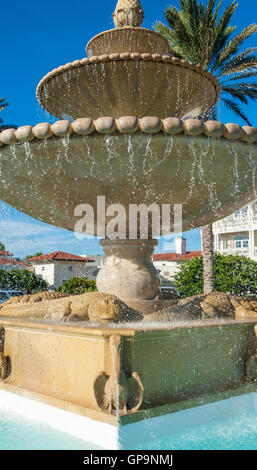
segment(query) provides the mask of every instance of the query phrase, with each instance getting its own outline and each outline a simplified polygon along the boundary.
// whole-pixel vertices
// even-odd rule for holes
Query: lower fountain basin
[[[97,204],[97,196],[105,196],[106,209],[111,204],[122,204],[126,213],[126,226],[128,230],[130,204],[149,204],[156,203],[161,208],[161,204],[183,204],[183,231],[207,224],[227,216],[257,198],[257,175],[256,171],[257,155],[257,147],[255,143],[249,145],[241,140],[233,141],[223,137],[219,138],[205,137],[203,129],[200,136],[187,135],[187,126],[201,121],[185,121],[179,135],[170,135],[160,130],[168,121],[160,123],[152,130],[144,126],[148,119],[139,121],[142,131],[134,131],[130,134],[120,133],[115,127],[115,121],[111,121],[111,130],[98,128],[102,122],[99,118],[95,123],[98,131],[90,129],[91,135],[80,135],[76,133],[66,136],[58,126],[65,124],[68,135],[76,128],[76,122],[71,124],[67,121],[61,121],[50,126],[59,136],[42,139],[35,139],[36,131],[28,126],[14,131],[5,131],[17,143],[0,147],[0,198],[17,209],[47,223],[73,231],[79,217],[74,215],[75,208],[81,204],[90,204],[94,210],[95,225],[84,230],[91,235],[96,234]],[[25,129],[27,137],[27,142],[16,141]],[[6,135],[1,133],[0,142],[6,142]],[[229,127],[224,126],[224,136],[229,133]],[[238,127],[242,137],[247,131]],[[114,217],[106,217],[106,223]],[[171,215],[171,230],[173,220]]]
[[[0,322],[1,336],[0,349],[9,359],[10,366],[8,376],[0,382],[0,388],[17,393],[62,409],[117,428],[149,418],[168,414],[180,410],[250,392],[256,390],[256,335],[254,331],[256,320],[246,322],[233,320],[227,321],[222,320],[178,323],[166,327],[154,326],[144,326],[104,327],[96,326],[86,327],[82,324],[64,325],[26,320],[17,318],[9,319],[1,317]],[[119,410],[115,409],[116,399],[115,388],[107,387],[108,381],[112,382],[117,361],[119,365],[119,383],[126,391]],[[254,369],[253,375],[249,374],[249,360]],[[112,406],[106,406],[107,400],[111,401]]]
[[[4,390],[0,385],[0,419],[4,426],[0,430],[0,450],[75,450],[172,450],[256,450],[257,442],[257,396],[253,387],[242,390],[237,390],[234,396],[227,398],[226,394],[211,396],[215,402],[202,405],[191,400],[192,408],[174,412],[170,408],[170,413],[163,416],[148,418],[132,424],[122,425],[122,419],[118,428],[112,425],[95,421],[79,413],[65,411],[56,407],[47,405],[43,400],[37,400],[28,393],[23,392],[24,396],[20,396],[15,389],[4,386]],[[132,453],[131,459],[134,465],[135,458]],[[170,455],[170,464],[173,459]]]

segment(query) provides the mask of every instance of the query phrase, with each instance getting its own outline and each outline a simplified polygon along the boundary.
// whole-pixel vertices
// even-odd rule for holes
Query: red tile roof
[[[31,266],[27,263],[18,261],[13,259],[9,259],[0,257],[0,267],[1,269],[1,265],[5,265],[22,266]]]
[[[88,262],[93,262],[96,260],[88,258],[64,252],[59,251],[48,254],[36,257],[30,258],[26,261],[29,262],[29,263],[33,261],[39,262],[56,261],[67,261]]]
[[[7,251],[0,251],[0,257],[10,256],[13,257],[13,254],[11,252]]]
[[[189,251],[191,252],[187,252],[187,254],[183,255],[175,253],[169,252],[171,253],[162,253],[154,254],[153,257],[153,261],[172,261],[185,260],[189,260],[193,258],[199,258],[202,254],[202,252],[200,251]]]

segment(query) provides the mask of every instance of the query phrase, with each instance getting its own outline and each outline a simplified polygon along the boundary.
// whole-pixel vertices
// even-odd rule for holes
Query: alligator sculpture
[[[113,323],[140,322],[148,323],[155,322],[167,322],[177,320],[201,320],[215,318],[222,318],[243,320],[250,318],[257,318],[257,299],[247,299],[219,292],[214,292],[207,295],[198,295],[178,300],[175,304],[173,299],[170,307],[147,315],[143,315],[135,310],[127,306],[124,302],[114,295],[96,292],[82,294],[75,296],[68,296],[68,294],[44,292],[39,294],[16,297],[11,299],[0,306],[0,316],[7,317],[31,318],[49,320],[68,322],[76,322]]]
[[[140,313],[130,308],[116,296],[108,294],[95,292],[82,294],[75,296],[67,296],[67,294],[57,293],[47,293],[43,293],[27,296],[15,297],[4,303],[0,307],[0,316],[8,317],[31,318],[62,321],[66,322],[73,321],[89,321],[97,323],[105,323],[112,322],[117,323],[131,321],[139,321],[144,318]]]

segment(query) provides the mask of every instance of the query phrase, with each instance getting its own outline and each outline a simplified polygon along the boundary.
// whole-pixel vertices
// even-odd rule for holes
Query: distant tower
[[[116,28],[119,28],[128,26],[137,27],[141,26],[144,18],[144,13],[140,1],[136,0],[118,0],[116,8],[112,16],[113,16],[114,24]]]
[[[177,237],[175,240],[175,250],[176,254],[184,255],[187,254],[186,241],[186,239],[182,237]]]

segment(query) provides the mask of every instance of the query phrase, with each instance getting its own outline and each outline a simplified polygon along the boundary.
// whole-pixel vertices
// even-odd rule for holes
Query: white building
[[[232,254],[233,255],[243,255],[257,261],[257,201],[236,212],[230,216],[223,219],[213,224],[214,242],[214,251],[226,255]]]
[[[162,253],[158,253],[153,255],[153,262],[156,268],[159,272],[162,280],[163,285],[163,277],[172,281],[175,275],[178,271],[180,267],[184,262],[193,258],[199,258],[203,252],[199,251],[192,251],[188,252],[186,246],[186,239],[180,237],[175,239],[175,252]]]
[[[101,268],[103,267],[104,263],[104,259],[105,259],[103,255],[91,255],[90,254],[90,259],[91,257],[95,260],[89,263],[86,267],[86,277],[91,280],[96,280],[97,275]],[[80,255],[83,257],[88,258],[89,256],[87,255]]]
[[[90,258],[75,255],[59,251],[45,255],[40,256],[28,259],[28,261],[33,267],[35,274],[43,279],[48,283],[50,287],[55,288],[59,288],[62,284],[64,282],[74,277],[87,277],[86,270],[89,263],[95,262],[95,260]]]
[[[13,259],[13,254],[8,251],[0,251],[0,269],[4,270],[5,271],[9,271],[14,269],[18,269],[22,270],[24,269],[31,270],[31,266],[28,263],[19,261]]]

